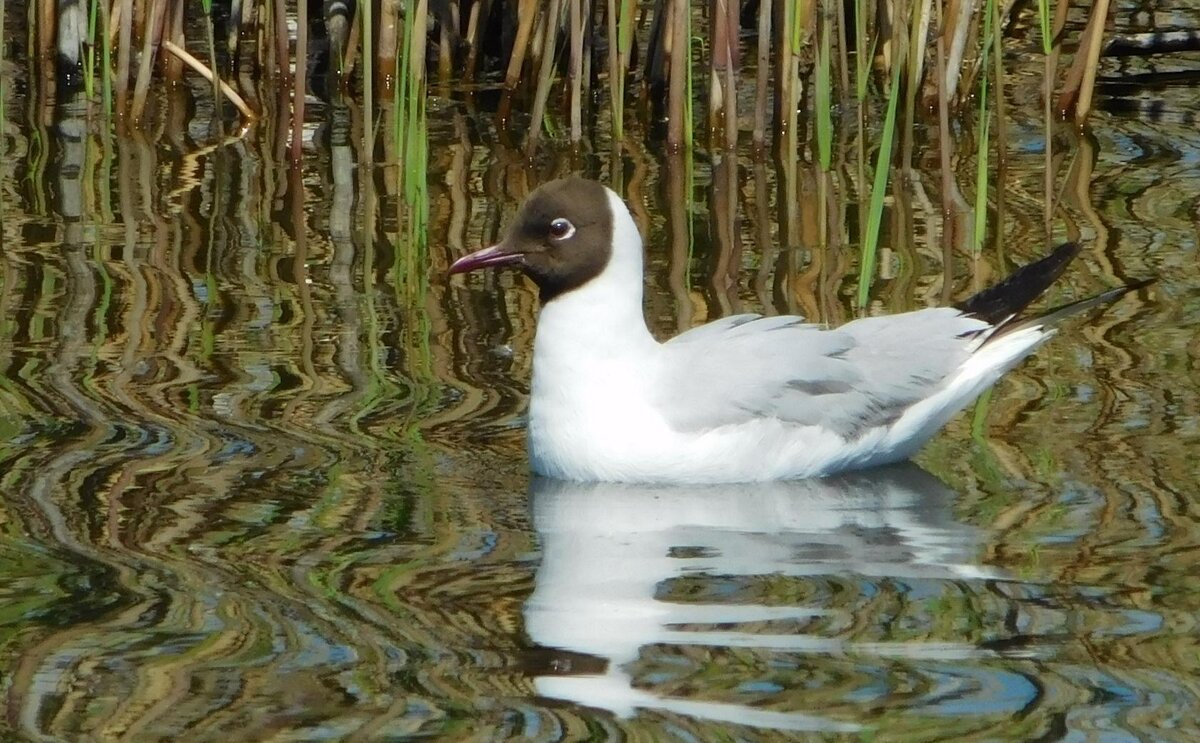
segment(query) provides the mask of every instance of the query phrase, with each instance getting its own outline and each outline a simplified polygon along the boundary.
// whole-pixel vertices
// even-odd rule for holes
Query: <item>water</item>
[[[831,248],[820,248],[819,174],[752,157],[696,159],[688,204],[686,163],[635,143],[613,158],[602,141],[580,155],[551,148],[532,165],[502,140],[489,113],[443,98],[431,103],[428,227],[413,231],[394,167],[359,170],[357,140],[340,125],[356,113],[313,106],[303,169],[292,171],[270,125],[224,140],[206,127],[204,87],[195,90],[196,112],[142,137],[103,139],[81,105],[8,107],[0,177],[0,664],[7,736],[43,740],[574,739],[625,735],[633,739],[760,740],[802,735],[890,740],[1193,740],[1200,736],[1196,495],[1200,394],[1194,369],[1200,301],[1196,235],[1200,134],[1178,118],[1099,113],[1084,136],[1058,130],[1056,238],[1083,238],[1086,250],[1050,302],[1066,301],[1140,276],[1160,279],[1098,318],[1074,323],[905,467],[815,482],[698,488],[646,488],[530,481],[521,432],[537,295],[513,274],[444,278],[448,261],[491,240],[531,186],[574,168],[623,185],[649,242],[648,316],[661,335],[736,311],[796,312],[835,323],[851,318],[857,277],[854,174],[832,181]],[[990,215],[1003,229],[979,257],[942,251],[936,148],[918,147],[915,183],[897,190],[870,312],[897,311],[958,298],[1044,251],[1041,128],[1014,109],[1004,201]],[[972,143],[963,137],[963,191],[973,182]],[[1014,77],[1014,102],[1039,81]]]

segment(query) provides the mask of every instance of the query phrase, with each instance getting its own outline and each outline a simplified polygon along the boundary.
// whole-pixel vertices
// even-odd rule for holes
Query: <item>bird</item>
[[[1109,303],[1149,282],[1136,282],[1030,317],[1021,313],[1055,281],[1080,251],[1078,243],[1066,243],[957,305],[860,318],[832,328],[794,316],[732,315],[701,325],[660,343],[650,332],[643,311],[643,240],[623,199],[599,182],[574,175],[544,183],[526,197],[499,243],[461,257],[449,266],[449,275],[489,268],[519,269],[535,283],[539,296],[527,421],[530,470],[561,481],[641,483],[730,483],[818,477],[907,460],[956,414],[1052,336],[1061,319]]]

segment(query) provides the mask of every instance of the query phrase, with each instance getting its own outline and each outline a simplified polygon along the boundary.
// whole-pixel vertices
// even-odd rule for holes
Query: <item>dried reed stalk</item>
[[[1059,113],[1064,116],[1072,113],[1076,123],[1083,123],[1091,111],[1095,82],[1102,45],[1104,27],[1108,14],[1109,0],[1096,0],[1081,43],[1077,51],[1057,104]]]
[[[618,21],[618,0],[606,0],[606,15],[608,39],[608,67],[610,108],[612,120],[612,138],[619,142],[623,137],[623,75],[619,65],[620,51]]]
[[[273,15],[275,38],[275,65],[274,70],[281,78],[289,73],[289,48],[286,15],[287,4],[285,0],[274,0]]]
[[[555,56],[554,49],[559,26],[559,20],[561,13],[561,0],[550,0],[550,11],[545,14],[542,32],[542,50],[540,56],[540,67],[527,142],[527,150],[531,152],[539,141],[544,121],[546,106],[553,77]]]
[[[687,15],[690,4],[685,0],[669,0],[669,22],[667,26],[668,33],[664,38],[669,47],[668,128],[667,143],[670,150],[675,153],[682,147],[685,135],[685,66],[688,62]]]
[[[949,46],[947,50],[945,87],[947,100],[952,104],[956,100],[959,83],[961,76],[967,39],[972,26],[974,2],[962,1],[954,3],[957,13],[952,20]]]
[[[295,70],[293,79],[291,161],[294,167],[299,166],[302,160],[303,148],[303,128],[305,113],[308,21],[306,0],[300,0],[297,5],[297,36]]]
[[[950,80],[952,74],[948,68],[946,50],[947,42],[945,33],[939,33],[936,44],[937,72],[937,89],[939,152],[942,180],[942,195],[943,239],[944,245],[953,244],[951,203],[948,197],[954,189],[954,175],[951,158],[953,144],[949,126]]]
[[[180,0],[173,0],[170,9],[169,32],[166,37],[182,48],[186,45],[183,26],[184,18],[184,3]],[[170,83],[177,84],[182,81],[183,67],[183,62],[173,55],[166,58],[165,73],[166,80]]]
[[[226,47],[229,57],[231,71],[236,71],[239,66],[240,38],[246,0],[231,0],[229,13],[228,24],[226,31]],[[208,27],[212,28],[211,16],[208,20]],[[252,6],[255,0],[249,0],[248,5]]]
[[[575,143],[582,141],[582,98],[583,66],[584,6],[585,0],[569,0],[570,52],[569,62],[570,88],[570,142]]]
[[[40,68],[46,78],[51,78],[57,61],[55,57],[56,3],[49,0],[41,0],[36,6],[37,18],[36,36],[37,50],[36,59],[41,62]]]
[[[125,116],[128,111],[128,89],[131,59],[133,0],[121,0],[114,14],[119,16],[118,26],[119,30],[117,70],[116,77],[116,102],[117,110],[120,116]]]
[[[449,23],[444,22],[440,24],[440,41],[438,51],[438,68],[439,78],[444,81],[448,81],[452,75],[453,67],[452,51],[453,47],[453,36],[451,26],[457,32],[460,17],[458,0],[447,0]]]
[[[916,111],[916,100],[924,72],[925,55],[932,15],[932,7],[931,0],[918,0],[917,17],[910,27],[910,35],[908,45],[908,63],[905,99],[905,123],[902,147],[902,169],[907,176],[912,173],[912,158]]]
[[[481,13],[486,19],[487,15],[482,12],[488,0],[476,0],[472,4],[468,19],[467,36],[466,40],[467,46],[467,55],[462,78],[464,82],[473,81],[477,65],[479,46],[479,34]]]
[[[136,121],[140,119],[144,111],[146,98],[148,93],[154,63],[156,56],[155,52],[161,41],[166,12],[166,0],[155,0],[150,7],[148,24],[145,30],[139,66],[130,113],[131,117]]]
[[[538,0],[520,0],[518,7],[518,29],[506,73],[505,82],[506,89],[513,90],[517,88],[521,72],[527,52],[534,23],[538,16]]]
[[[391,100],[394,88],[398,82],[394,80],[398,54],[398,45],[401,7],[399,0],[382,0],[379,4],[379,23],[377,32],[375,61],[378,72],[376,80],[372,82],[381,101]]]
[[[234,89],[215,75],[213,71],[185,50],[169,40],[164,40],[162,46],[164,50],[174,55],[212,83],[215,79],[218,83],[221,91],[238,109],[247,120],[252,121],[258,119],[257,115]]]
[[[737,117],[735,80],[738,63],[738,23],[736,3],[729,0],[713,0],[711,15],[712,32],[710,54],[709,128],[712,133],[723,131],[723,145],[729,151],[737,148]]]
[[[356,4],[354,15],[349,20],[345,33],[345,41],[342,47],[343,53],[339,70],[340,81],[343,85],[352,72],[357,60],[357,52],[362,28],[359,20],[361,11]]]
[[[756,99],[754,126],[752,138],[755,148],[759,150],[765,148],[767,118],[768,88],[770,78],[772,3],[760,1],[758,24]]]

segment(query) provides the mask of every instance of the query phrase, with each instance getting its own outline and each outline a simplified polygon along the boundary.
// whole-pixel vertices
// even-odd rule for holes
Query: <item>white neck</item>
[[[555,297],[540,310],[534,354],[545,356],[548,352],[556,356],[561,352],[583,358],[623,356],[631,352],[644,352],[648,346],[657,345],[646,326],[643,310],[643,249],[641,237],[625,205],[615,193],[606,188],[613,219],[613,245],[609,263],[601,273],[580,287]]]

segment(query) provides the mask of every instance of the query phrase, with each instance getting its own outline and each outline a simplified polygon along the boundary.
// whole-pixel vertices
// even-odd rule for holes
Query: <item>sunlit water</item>
[[[530,187],[577,168],[622,188],[648,238],[647,312],[660,335],[736,311],[793,312],[836,323],[853,317],[858,222],[852,166],[831,180],[830,247],[821,247],[817,171],[752,157],[697,158],[694,170],[641,146],[576,156],[551,148],[533,165],[502,143],[489,113],[441,98],[431,105],[428,226],[410,234],[394,167],[361,170],[357,113],[314,105],[302,170],[292,171],[270,125],[224,141],[204,125],[169,124],[145,138],[100,138],[82,106],[7,108],[0,179],[0,673],[8,734],[42,740],[572,739],[626,735],[640,739],[768,739],[801,734],[892,740],[949,739],[1196,740],[1200,735],[1198,468],[1200,272],[1197,255],[1200,136],[1186,120],[1100,113],[1085,136],[1057,131],[1055,239],[1081,238],[1087,247],[1051,303],[1152,275],[1160,280],[1097,318],[1075,323],[952,425],[910,466],[814,482],[698,488],[575,485],[529,478],[522,429],[537,295],[513,274],[444,278],[449,260],[492,239]],[[960,247],[943,252],[936,147],[918,147],[915,180],[896,190],[870,312],[898,311],[958,298],[1044,251],[1042,130],[1035,120],[1012,116],[1003,205],[992,199],[991,236],[979,260]],[[970,194],[974,145],[964,136],[959,184]],[[1014,101],[1037,89],[1038,78],[1014,78]]]

